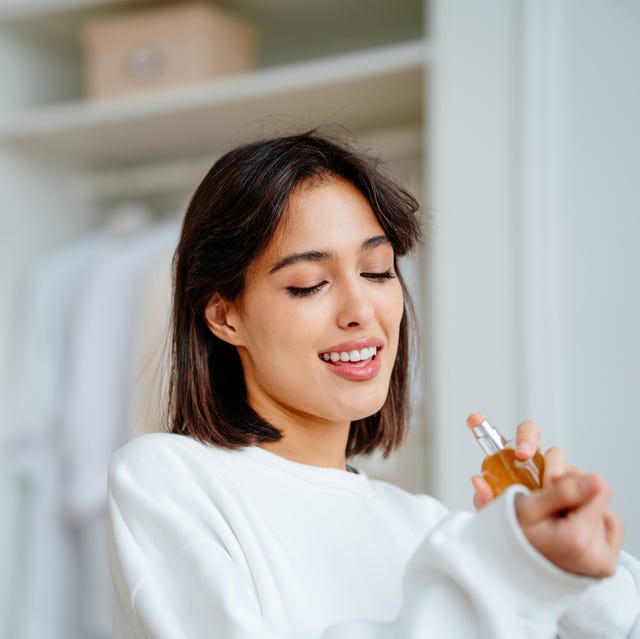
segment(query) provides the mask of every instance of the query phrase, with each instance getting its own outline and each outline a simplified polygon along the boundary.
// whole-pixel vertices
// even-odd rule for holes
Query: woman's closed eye
[[[393,279],[396,277],[395,273],[390,269],[383,272],[365,272],[360,274],[364,277],[368,279],[377,280],[382,283],[386,280]]]
[[[286,289],[289,295],[293,297],[309,297],[317,293],[328,284],[328,281],[324,280],[310,287],[298,287],[290,286]],[[396,277],[395,273],[390,269],[383,272],[365,272],[361,273],[362,277],[382,283]]]
[[[320,291],[328,282],[326,281],[322,281],[315,285],[310,287],[296,287],[290,286],[286,289],[289,294],[293,297],[308,297]]]

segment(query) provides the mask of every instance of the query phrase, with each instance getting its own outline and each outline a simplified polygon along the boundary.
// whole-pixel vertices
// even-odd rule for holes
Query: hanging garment
[[[140,303],[134,329],[136,333],[135,348],[133,356],[135,360],[135,379],[132,390],[131,409],[129,420],[129,430],[127,439],[144,433],[162,431],[166,421],[167,391],[170,336],[171,293],[171,266],[172,252],[161,256],[151,266],[144,278]]]
[[[2,450],[9,475],[19,493],[14,557],[9,635],[14,639],[96,639],[112,636],[111,586],[106,556],[105,508],[106,504],[106,467],[112,451],[123,443],[131,408],[127,403],[131,381],[132,337],[145,273],[175,246],[179,231],[178,221],[151,226],[139,209],[116,215],[107,228],[95,231],[42,258],[29,272],[22,290],[20,338],[17,343],[2,431]],[[104,470],[98,470],[101,451],[104,458]],[[102,307],[91,305],[102,296]]]
[[[69,343],[71,339],[71,321],[78,293],[97,260],[109,249],[110,237],[96,233],[42,258],[30,271],[22,288],[21,323],[10,383],[3,429],[3,449],[7,471],[19,493],[13,573],[15,578],[9,623],[10,636],[16,639],[68,638],[77,636],[78,599],[74,541],[59,513],[60,489],[59,447],[61,424],[60,398],[66,394]]]
[[[91,274],[86,280],[73,317],[73,338],[70,347],[69,382],[63,414],[61,463],[63,470],[62,501],[61,505],[66,521],[75,530],[79,542],[82,594],[82,639],[96,639],[111,637],[111,587],[106,548],[106,479],[109,460],[114,451],[128,438],[126,426],[130,412],[131,390],[134,383],[134,321],[142,294],[143,276],[159,256],[175,249],[179,234],[179,226],[174,220],[127,235],[103,255]]]

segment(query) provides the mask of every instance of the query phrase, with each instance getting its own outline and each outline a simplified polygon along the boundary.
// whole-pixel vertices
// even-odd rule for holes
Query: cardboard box
[[[195,83],[221,76],[250,70],[255,66],[256,44],[256,30],[245,20],[202,1],[189,1],[161,5],[151,8],[97,18],[85,25],[81,35],[84,52],[85,94],[91,100]]]

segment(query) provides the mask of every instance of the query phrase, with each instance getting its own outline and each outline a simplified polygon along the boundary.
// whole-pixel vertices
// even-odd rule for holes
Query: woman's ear
[[[232,309],[232,303],[224,299],[217,293],[209,301],[204,313],[206,323],[213,334],[220,339],[230,344],[237,346],[241,343],[235,320],[235,314]]]

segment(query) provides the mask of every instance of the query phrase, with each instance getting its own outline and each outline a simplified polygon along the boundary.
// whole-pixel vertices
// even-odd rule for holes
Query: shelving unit
[[[180,88],[94,102],[83,99],[80,31],[88,19],[169,1],[165,0],[0,0],[0,183],[14,213],[4,235],[6,244],[0,286],[4,300],[13,298],[17,275],[39,251],[100,220],[104,204],[84,186],[98,182],[102,172],[112,176],[125,171],[145,172],[148,164],[184,165],[196,158],[213,156],[234,145],[264,135],[328,124],[340,124],[364,141],[373,133],[399,130],[403,140],[408,129],[418,136],[421,150],[425,92],[433,56],[426,33],[426,1],[406,0],[399,4],[381,0],[277,0],[267,3],[256,0],[220,0],[215,4],[241,14],[257,26],[261,40],[257,69],[251,72]],[[4,360],[7,345],[0,336],[0,361]],[[421,156],[413,142],[407,150],[413,158]]]
[[[423,40],[273,67],[184,88],[153,92],[145,95],[92,102],[80,101],[35,107],[0,118],[0,141],[22,151],[45,157],[55,157],[69,165],[95,168],[164,159],[191,153],[204,153],[228,144],[231,132],[241,131],[241,127],[286,120],[303,126],[337,120],[353,132],[364,132],[402,124],[418,125],[422,118],[423,76],[431,57],[428,46]],[[128,140],[125,148],[119,143],[122,138]]]

